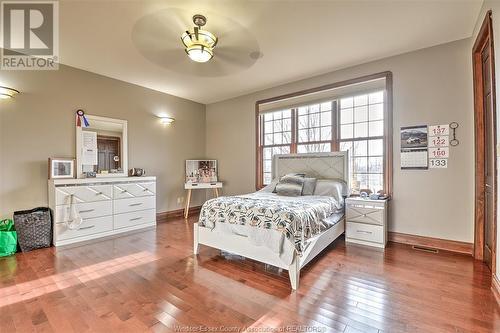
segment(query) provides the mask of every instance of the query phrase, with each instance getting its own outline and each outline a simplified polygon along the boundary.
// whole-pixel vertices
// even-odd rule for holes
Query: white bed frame
[[[205,245],[235,254],[277,267],[288,270],[292,289],[297,291],[299,283],[300,270],[345,231],[345,219],[343,218],[337,224],[311,239],[306,251],[299,257],[295,252],[292,264],[288,266],[283,263],[278,254],[274,253],[266,247],[253,245],[247,237],[238,235],[229,234],[207,228],[194,224],[194,255],[199,254],[199,244]],[[304,173],[309,177],[321,179],[343,179],[349,185],[349,160],[347,152],[335,152],[331,153],[290,154],[282,155],[274,155],[273,160],[273,179],[292,172]]]

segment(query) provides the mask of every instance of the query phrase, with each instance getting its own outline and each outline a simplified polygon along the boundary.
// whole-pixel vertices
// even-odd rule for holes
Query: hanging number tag
[[[429,147],[448,147],[449,145],[449,136],[437,136],[435,137],[430,137],[429,140]]]
[[[445,158],[441,159],[436,159],[433,158],[429,159],[429,167],[432,168],[447,168],[448,166],[448,159]]]
[[[447,125],[439,125],[429,126],[429,136],[448,136],[449,134],[449,125],[445,124]]]
[[[449,148],[447,147],[439,147],[435,148],[429,148],[429,158],[439,158],[437,159],[449,158]]]

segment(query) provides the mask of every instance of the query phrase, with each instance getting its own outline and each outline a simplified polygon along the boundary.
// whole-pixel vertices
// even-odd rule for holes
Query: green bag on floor
[[[9,256],[17,252],[17,233],[15,230],[14,224],[12,220],[0,220],[0,257]]]

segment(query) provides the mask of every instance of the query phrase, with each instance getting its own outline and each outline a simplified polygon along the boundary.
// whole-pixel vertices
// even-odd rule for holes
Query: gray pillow
[[[275,190],[278,195],[287,196],[301,196],[304,182],[304,176],[302,175],[289,174],[282,177],[277,185]]]
[[[260,190],[260,192],[275,193],[275,190],[277,183],[278,185],[279,179],[274,179],[271,183]]]
[[[314,191],[314,195],[325,196],[329,196],[333,197],[340,202],[342,202],[343,196],[347,196],[347,185],[344,181],[340,180],[333,180],[321,179],[317,181],[316,186]]]
[[[315,178],[304,178],[304,182],[302,191],[302,195],[304,196],[309,195],[313,195],[316,185],[317,179]]]

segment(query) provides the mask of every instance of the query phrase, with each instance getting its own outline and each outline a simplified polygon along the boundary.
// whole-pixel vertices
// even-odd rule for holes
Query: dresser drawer
[[[88,185],[84,186],[66,186],[56,187],[55,192],[55,204],[60,205],[69,204],[70,202],[71,195],[73,195],[73,203],[93,202],[110,200],[112,199],[113,191],[112,185]]]
[[[113,230],[113,216],[105,216],[107,217],[102,217],[87,219],[83,220],[83,222],[79,229],[73,230],[69,229],[65,223],[54,224],[55,237],[57,241],[86,236],[94,234],[97,234]]]
[[[150,210],[145,210],[127,213],[121,214],[116,214],[114,217],[114,227],[115,229],[127,227],[148,223],[155,223],[156,219],[156,209],[148,209]]]
[[[385,217],[385,211],[384,206],[378,206],[347,204],[346,211],[346,220],[348,221],[364,223],[378,225],[384,225]]]
[[[114,214],[118,214],[136,211],[151,209],[155,209],[156,203],[156,197],[137,197],[139,198],[134,198],[115,200],[113,202],[114,210]]]
[[[138,197],[155,196],[156,192],[156,182],[146,182],[144,183],[134,183],[118,184],[113,186],[114,199],[122,199]]]
[[[384,230],[383,226],[372,225],[359,223],[346,222],[346,237],[370,242],[379,243],[384,243]]]
[[[83,219],[86,219],[98,217],[108,216],[113,214],[112,201],[108,200],[109,201],[94,202],[75,204],[74,205],[77,212]],[[60,205],[55,207],[55,215],[54,219],[55,223],[67,222],[70,214],[70,205]]]

